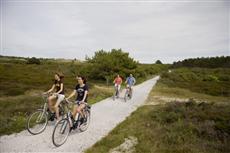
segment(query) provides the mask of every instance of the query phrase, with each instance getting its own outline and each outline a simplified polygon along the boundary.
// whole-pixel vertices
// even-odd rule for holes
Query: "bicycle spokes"
[[[44,113],[43,111],[42,113],[40,113],[36,121],[36,123],[41,123],[43,119]]]
[[[60,129],[60,133],[63,134],[64,134],[65,131],[67,127],[67,123],[68,125],[67,121],[64,121],[62,124],[61,128]]]
[[[67,118],[60,120],[55,126],[52,136],[53,144],[58,147],[59,146],[63,144],[64,144],[64,143],[67,139],[70,131],[70,127],[71,129],[69,122]]]
[[[30,133],[36,135],[34,134],[38,134],[44,131],[46,127],[48,121],[46,113],[40,110],[38,110],[38,111],[30,115],[27,121],[27,129]]]

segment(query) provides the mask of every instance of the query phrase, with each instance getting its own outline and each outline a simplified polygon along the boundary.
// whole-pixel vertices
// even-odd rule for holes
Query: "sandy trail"
[[[133,98],[126,102],[121,98],[114,101],[110,97],[104,100],[93,105],[91,115],[91,121],[89,127],[86,131],[81,133],[75,131],[70,134],[66,143],[59,147],[55,147],[52,143],[52,139],[51,139],[54,123],[49,123],[49,124],[44,132],[38,135],[31,135],[25,130],[19,133],[0,137],[0,152],[61,152],[72,152],[79,153],[84,152],[84,150],[90,147],[95,143],[105,136],[115,127],[140,106],[144,103],[147,98],[149,93],[156,82],[160,78],[158,76],[134,87],[134,91]],[[124,97],[124,92],[120,95]]]

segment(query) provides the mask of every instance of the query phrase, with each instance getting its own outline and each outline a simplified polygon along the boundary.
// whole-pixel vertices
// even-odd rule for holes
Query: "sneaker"
[[[73,128],[73,130],[77,128],[78,124],[78,123],[79,122],[74,120],[72,130]]]
[[[51,113],[50,116],[50,121],[54,121],[55,117],[55,113]]]

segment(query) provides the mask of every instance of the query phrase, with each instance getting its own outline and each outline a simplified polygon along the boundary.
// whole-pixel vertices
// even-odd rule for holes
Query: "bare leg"
[[[77,110],[78,114],[79,112],[81,116],[84,117],[86,115],[82,112],[83,108],[84,110],[85,104],[80,104],[80,105]]]
[[[60,94],[59,93],[57,101],[55,105],[55,109],[57,120],[61,119],[59,117],[59,106],[62,101],[63,101],[65,96]]]
[[[79,106],[75,105],[74,106],[72,113],[74,119],[75,119],[77,112],[78,107]]]
[[[48,99],[48,105],[50,112],[52,112],[53,114],[54,110],[53,108],[55,97],[56,96],[50,96]]]
[[[59,116],[59,107],[58,107],[60,103],[61,102],[56,102],[55,107],[54,106],[55,110],[57,119],[58,121],[60,117]]]

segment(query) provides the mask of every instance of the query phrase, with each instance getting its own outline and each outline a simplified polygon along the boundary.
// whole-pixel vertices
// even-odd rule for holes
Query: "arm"
[[[134,82],[133,84],[136,84],[136,80],[137,79],[133,78]]]
[[[51,88],[52,89],[50,89],[44,93],[49,93],[53,91],[55,87],[54,83]]]
[[[66,99],[68,100],[76,94],[76,90],[74,90]]]
[[[56,93],[59,94],[63,89],[63,83],[61,83],[61,85],[60,90]]]

